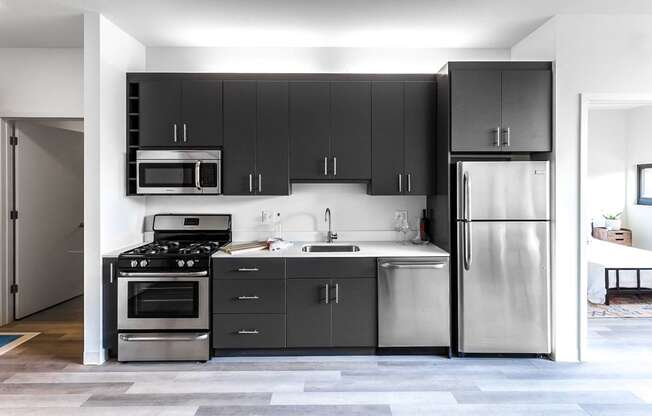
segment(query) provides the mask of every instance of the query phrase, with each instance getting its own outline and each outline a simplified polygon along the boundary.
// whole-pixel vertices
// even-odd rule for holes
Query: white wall
[[[627,121],[628,111],[621,109],[610,109],[608,110],[593,110],[589,111],[588,162],[588,182],[586,191],[589,198],[589,205],[590,215],[595,226],[604,226],[604,214],[624,213],[621,217],[623,224],[627,224],[626,204],[627,160]]]
[[[438,49],[416,48],[248,48],[212,48],[208,47],[186,48],[158,48],[147,48],[147,71],[164,72],[260,72],[293,73],[297,72],[336,73],[436,73],[448,61],[463,60],[509,60],[509,49]]]
[[[84,155],[85,199],[84,294],[84,364],[100,364],[105,358],[101,344],[102,320],[101,273],[101,253],[142,240],[142,219],[145,213],[144,199],[125,197],[125,98],[126,72],[145,70],[145,47],[102,16],[95,13],[85,13],[84,18],[84,80],[85,144]]]
[[[635,247],[652,250],[652,206],[642,205],[637,205],[637,164],[652,164],[652,107],[648,106],[627,110],[627,150],[626,157],[627,179],[627,205],[626,210],[627,226],[632,229],[633,243]]]
[[[579,302],[579,180],[580,93],[652,94],[652,15],[559,15],[546,23],[538,39],[528,38],[512,48],[512,59],[555,59],[555,90],[554,191],[556,195],[553,208],[554,224],[557,234],[554,239],[553,290],[555,357],[559,360],[579,360],[581,306]],[[547,43],[540,40],[553,38],[554,52],[551,57],[551,49],[540,45]]]
[[[83,116],[82,92],[83,80],[83,50],[78,48],[0,48],[0,117],[60,117],[79,118]]]

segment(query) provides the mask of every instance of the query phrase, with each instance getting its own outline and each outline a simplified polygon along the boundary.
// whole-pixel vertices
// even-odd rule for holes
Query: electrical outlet
[[[396,212],[395,210],[394,218],[395,222],[399,223],[402,222],[407,221],[408,217],[408,211],[406,210],[397,210]]]
[[[273,215],[271,212],[264,210],[261,213],[261,223],[264,224],[271,224],[273,221]]]

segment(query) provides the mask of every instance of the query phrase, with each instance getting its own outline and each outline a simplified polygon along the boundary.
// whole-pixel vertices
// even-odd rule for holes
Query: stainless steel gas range
[[[118,361],[153,361],[208,360],[210,356],[210,258],[221,246],[231,241],[231,216],[224,214],[181,215],[177,214],[163,214],[155,216],[153,221],[154,241],[121,254],[118,260]]]

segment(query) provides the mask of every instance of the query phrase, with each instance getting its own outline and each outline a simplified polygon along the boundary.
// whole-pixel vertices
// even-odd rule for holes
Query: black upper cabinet
[[[223,189],[225,195],[289,195],[288,154],[289,129],[288,120],[288,84],[283,81],[224,81],[224,162]]]
[[[143,147],[216,147],[222,145],[222,81],[198,80],[182,80],[176,77],[165,78],[146,79],[139,82],[139,125],[139,145]]]
[[[432,178],[432,146],[434,138],[435,92],[434,82],[416,81],[412,82],[374,82],[372,86],[372,173],[371,194],[388,195],[405,194],[424,195],[430,193]]]
[[[371,89],[370,82],[331,82],[331,156],[330,174],[333,179],[346,180],[369,180],[371,176]]]
[[[141,81],[139,86],[140,94],[140,130],[139,134],[140,146],[149,147],[176,146],[180,145],[181,109],[181,82],[177,79],[169,79],[159,80],[151,80]]]
[[[220,146],[223,144],[222,113],[222,82],[207,80],[183,80],[182,85],[182,104],[181,109],[182,113],[181,138],[180,143],[187,146],[206,147]]]
[[[447,111],[446,106],[450,104],[450,127],[451,152],[529,152],[552,151],[552,76],[550,63],[531,63],[509,62],[507,63],[449,63],[450,95],[450,103],[440,103],[441,111]]]
[[[298,81],[290,83],[290,165],[291,179],[302,180],[315,180],[327,178],[330,172],[329,166],[330,146],[330,83],[318,81]]]

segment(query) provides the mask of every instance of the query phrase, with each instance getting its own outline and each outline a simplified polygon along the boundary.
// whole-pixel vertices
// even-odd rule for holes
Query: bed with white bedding
[[[591,238],[588,248],[588,298],[591,303],[608,304],[608,297],[616,293],[652,293],[652,251],[621,245]]]

